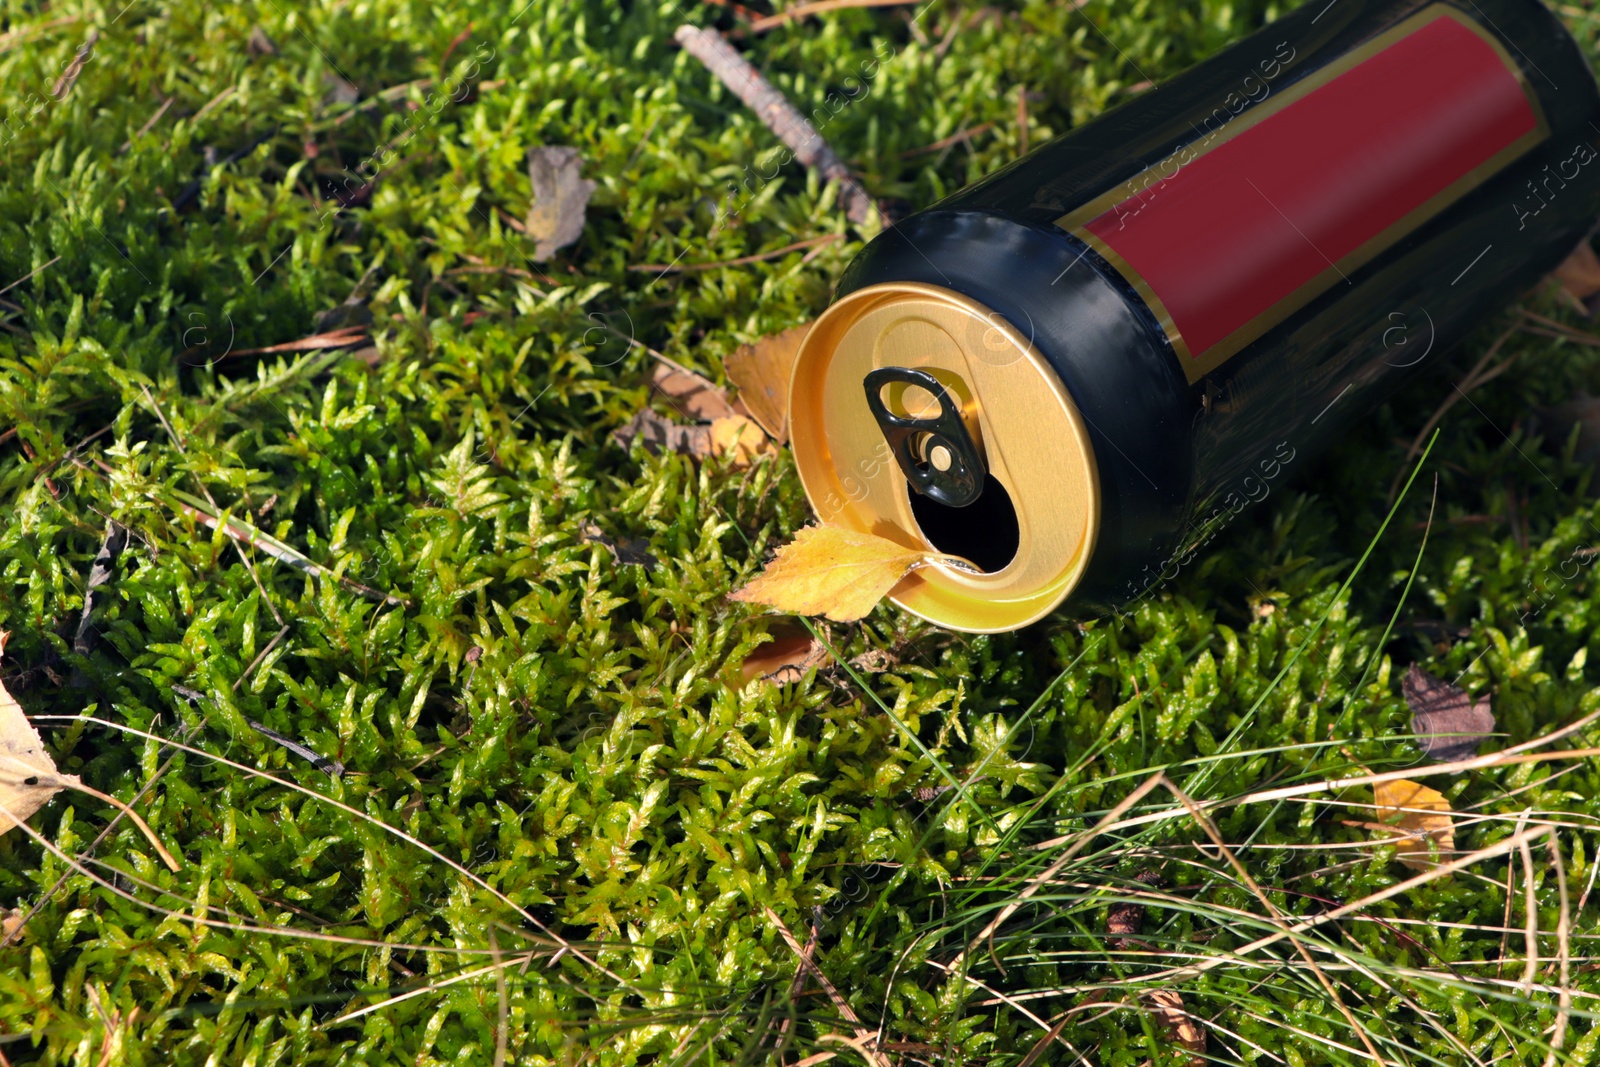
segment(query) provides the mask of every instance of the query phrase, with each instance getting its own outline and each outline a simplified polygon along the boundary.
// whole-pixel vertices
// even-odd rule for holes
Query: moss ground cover
[[[106,804],[68,793],[0,842],[0,902],[28,920],[0,952],[0,1051],[10,1063],[796,1062],[825,1054],[884,1062],[1186,1063],[1140,991],[1177,990],[1223,1063],[1542,1063],[1592,1060],[1600,772],[1592,760],[1521,764],[1429,780],[1455,805],[1463,853],[1542,827],[1560,835],[1416,887],[1246,957],[1229,954],[1272,929],[1390,889],[1415,873],[1373,844],[1361,788],[1214,809],[1221,850],[1162,788],[1137,802],[1148,823],[1084,835],[1157,770],[1201,802],[1419,763],[1398,681],[1412,661],[1493,699],[1505,748],[1600,710],[1600,673],[1587,664],[1597,611],[1595,474],[1535,411],[1600,385],[1596,348],[1519,329],[1504,343],[1514,367],[1454,408],[1380,538],[1407,446],[1470,361],[1521,320],[1508,313],[1217,539],[1216,549],[1126,618],[1080,622],[1063,617],[1005,637],[953,636],[884,609],[826,634],[844,661],[877,650],[882,673],[830,668],[783,687],[743,684],[738,664],[779,623],[724,598],[809,516],[787,455],[736,467],[619,448],[608,436],[646,402],[652,349],[716,378],[736,345],[810,319],[864,238],[748,112],[670,40],[683,21],[739,29],[737,6],[660,3],[197,5],[137,1],[125,7],[9,5],[0,41],[6,147],[0,181],[0,283],[0,342],[0,671],[69,773],[136,806],[185,866],[171,874]],[[938,0],[925,8],[841,10],[741,40],[755,64],[805,110],[877,196],[924,205],[1253,30],[1278,8],[1213,0],[983,6]],[[574,145],[597,187],[581,239],[542,263],[515,224],[529,209],[528,148]],[[372,317],[373,349],[238,354],[314,335],[353,293]],[[79,617],[109,521],[129,534],[80,641]],[[1149,892],[1142,931],[1115,948],[1103,936],[1110,906],[1137,886]],[[584,530],[648,542],[650,565],[621,561]],[[1560,8],[1590,56],[1600,55],[1600,17]],[[1544,291],[1523,306],[1580,330],[1584,320]],[[744,266],[696,268],[828,236],[838,238]],[[788,931],[840,993],[797,974]],[[257,727],[343,765],[334,777]],[[992,946],[964,947],[1001,916]]]

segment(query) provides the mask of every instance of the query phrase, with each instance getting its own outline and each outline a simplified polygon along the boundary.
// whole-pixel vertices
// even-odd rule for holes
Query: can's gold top
[[[819,519],[969,560],[977,572],[940,564],[917,569],[894,589],[890,598],[901,607],[939,625],[966,632],[998,632],[1026,626],[1054,610],[1080,581],[1095,544],[1100,515],[1097,469],[1082,418],[1063,383],[1026,336],[992,310],[951,290],[917,283],[888,283],[863,288],[837,301],[810,329],[795,360],[790,393],[790,441],[807,496]],[[863,380],[870,371],[888,366],[924,371],[934,376],[957,406],[988,472],[982,497],[964,508],[945,506],[913,492],[867,402]],[[938,403],[926,389],[885,386],[880,397],[896,416],[920,418],[938,413]],[[936,443],[921,453],[923,461],[942,471],[950,459]]]

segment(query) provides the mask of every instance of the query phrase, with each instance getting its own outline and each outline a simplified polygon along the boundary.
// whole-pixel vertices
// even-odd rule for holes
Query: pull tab
[[[867,402],[911,487],[917,492],[939,503],[954,507],[967,507],[980,497],[987,471],[985,461],[962,418],[960,409],[937,378],[925,371],[901,367],[884,367],[869,372],[864,379]],[[924,389],[938,401],[939,414],[931,418],[902,417],[890,412],[880,396],[884,386],[897,383]]]

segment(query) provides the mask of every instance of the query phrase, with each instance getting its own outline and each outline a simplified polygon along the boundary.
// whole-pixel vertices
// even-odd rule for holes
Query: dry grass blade
[[[948,968],[954,972],[961,972],[964,961],[978,945],[991,939],[994,933],[1034,895],[1042,889],[1085,847],[1099,834],[1112,825],[1150,793],[1162,785],[1165,775],[1159,772],[1149,778],[1112,809],[1092,828],[1076,836],[1058,858],[1029,882],[968,944],[954,959]]]
[[[1532,751],[1581,732],[1600,719],[1600,709],[1548,734],[1495,753],[1466,760],[1379,774],[1368,774],[1262,790],[1244,796],[1200,803],[1201,809],[1207,811],[1323,794],[1364,786],[1376,786],[1381,783],[1560,760],[1589,758],[1600,754],[1600,747],[1565,750],[1543,753]],[[1138,816],[1107,825],[1107,829],[1122,830],[1169,821],[1180,816],[1183,810],[1180,806]],[[1061,836],[1032,846],[1037,850],[1053,849],[1074,838]]]
[[[1214,844],[1233,870],[1267,911],[1273,923],[1286,932],[1289,928],[1288,920],[1229,847],[1215,825],[1192,799],[1163,773],[1159,776],[1163,785],[1173,797],[1179,801]],[[1360,1039],[1373,1060],[1381,1064],[1385,1062],[1371,1038],[1345,1003],[1337,989],[1300,939],[1296,937],[1291,940],[1294,947]],[[1198,1045],[1179,1038],[1180,1042],[1193,1051],[1205,1052],[1204,1032],[1200,1030]],[[1185,1024],[1192,1029],[1197,1029],[1184,1011],[1182,1020],[1171,1024],[1179,1034],[1186,1032],[1182,1028]]]
[[[201,749],[124,724],[86,715],[51,715],[38,717],[44,720],[90,723],[149,740],[207,759],[249,775],[265,779],[340,810],[420,850],[457,873],[511,909],[532,927],[537,929],[567,953],[625,988],[633,988],[621,978],[555,932],[530,912],[468,868],[411,835],[349,805],[292,781],[267,774],[257,769]]]
[[[38,831],[22,822],[21,828],[43,848],[71,869],[116,896],[164,918],[218,930],[369,948],[457,955],[485,955],[488,951],[449,945],[402,944],[374,939],[357,938],[289,927],[275,927],[213,919],[190,912],[176,911],[145,900],[90,870],[82,860],[66,853]],[[197,911],[212,907],[186,898],[167,889],[157,888],[159,892],[179,900]],[[117,870],[118,877],[149,885],[141,880]],[[14,928],[8,927],[8,936],[14,937],[22,924],[19,919]],[[0,803],[0,816],[12,817],[17,813],[8,811]]]
[[[1528,833],[1516,835],[1438,866],[1377,892],[1303,920],[1277,932],[1263,936],[1224,955],[1147,975],[1146,980],[1153,982],[1195,977],[1226,965],[1241,963],[1252,954],[1262,949],[1361,911],[1486,860],[1502,856],[1519,849],[1523,843],[1552,836],[1553,830],[1542,827]]]
[[[492,963],[479,968],[452,976],[382,1000],[362,1008],[347,1012],[324,1024],[324,1028],[331,1028],[382,1010],[392,1006],[454,985],[497,972],[503,972],[507,967],[531,961],[538,956],[534,953],[524,953],[513,957]]]
[[[1544,1067],[1556,1067],[1558,1055],[1563,1047],[1571,1013],[1573,996],[1570,965],[1571,914],[1565,865],[1555,836],[1552,832],[1548,842],[1552,866],[1556,873],[1560,907],[1557,932],[1559,985],[1557,1016]]]
[[[227,359],[244,357],[352,347],[367,339],[370,333],[367,326],[353,326],[312,335],[296,340],[273,345],[233,350],[225,354]]]
[[[800,945],[781,918],[769,907],[763,904],[763,911],[779,932],[800,963],[817,981],[846,1022],[851,1024],[855,1032],[855,1039],[838,1038],[846,1041],[877,1067],[890,1067],[888,1059],[876,1047],[876,1039],[872,1032],[863,1026],[859,1017],[815,962]]]

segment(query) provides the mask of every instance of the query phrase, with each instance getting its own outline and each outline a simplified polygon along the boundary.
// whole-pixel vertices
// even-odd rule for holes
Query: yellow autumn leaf
[[[733,466],[740,468],[747,467],[759,456],[770,451],[766,437],[757,423],[743,416],[732,415],[715,419],[710,423],[709,446],[712,454],[729,456]]]
[[[782,547],[758,577],[731,595],[732,599],[766,605],[802,615],[820,615],[842,623],[862,618],[915,567],[945,558],[919,549],[911,549],[888,539],[838,526],[822,525],[801,529],[792,543]]]
[[[1375,803],[1380,827],[1388,832],[1402,834],[1396,858],[1405,865],[1420,872],[1439,866],[1438,855],[1454,850],[1453,822],[1449,802],[1441,793],[1411,780],[1401,779],[1379,783],[1374,787]]]

